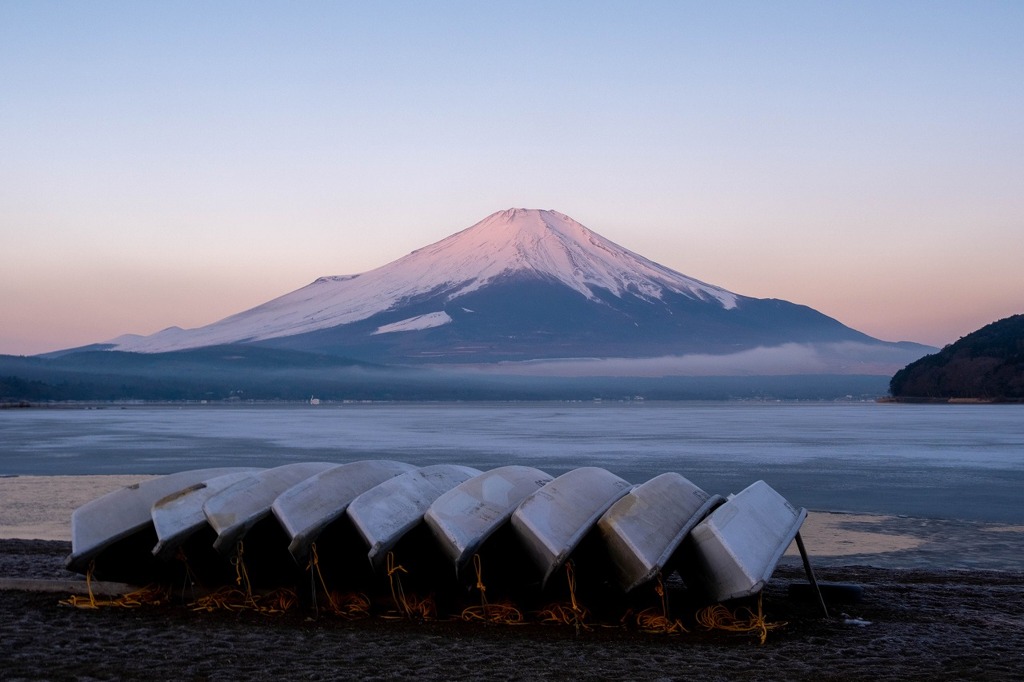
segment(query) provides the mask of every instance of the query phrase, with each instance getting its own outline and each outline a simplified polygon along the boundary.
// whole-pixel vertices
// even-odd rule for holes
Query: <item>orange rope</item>
[[[698,612],[696,616],[698,623],[706,629],[715,629],[734,632],[757,632],[762,646],[766,641],[768,631],[783,627],[788,623],[784,622],[769,623],[765,620],[762,609],[762,600],[759,594],[756,614],[750,609],[745,607],[741,609],[748,613],[746,618],[742,617],[737,613],[730,612],[727,608],[720,604],[707,607]]]
[[[660,572],[656,577],[655,590],[660,599],[661,609],[660,613],[653,607],[647,608],[638,613],[636,619],[637,624],[644,632],[674,634],[682,632],[688,632],[679,619],[669,619],[666,591],[664,587]]]
[[[558,623],[572,625],[576,628],[577,632],[581,629],[590,629],[588,625],[584,622],[589,612],[585,607],[580,606],[575,595],[576,580],[573,566],[571,561],[565,563],[569,591],[570,601],[569,605],[559,604],[552,604],[536,613],[543,623]]]
[[[124,594],[114,599],[97,599],[92,588],[92,583],[95,566],[94,560],[89,566],[86,575],[87,598],[77,595],[71,595],[68,599],[60,601],[60,604],[83,609],[96,609],[104,607],[136,608],[143,605],[159,605],[169,600],[169,594],[167,588],[151,585]]]
[[[486,588],[482,579],[482,562],[479,554],[474,554],[473,559],[477,582],[476,587],[480,592],[481,602],[480,606],[468,607],[463,610],[460,617],[466,621],[479,621],[504,624],[520,624],[523,620],[522,614],[514,605],[507,603],[490,604],[486,597]]]

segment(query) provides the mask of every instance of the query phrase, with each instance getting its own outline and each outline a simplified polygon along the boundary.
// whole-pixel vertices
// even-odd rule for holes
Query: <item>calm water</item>
[[[443,462],[461,463],[484,469],[511,463],[534,465],[556,475],[576,466],[602,466],[636,483],[666,471],[678,471],[710,492],[730,493],[762,478],[797,505],[815,509],[888,513],[922,517],[1024,523],[1024,410],[1021,406],[853,404],[641,403],[547,404],[457,404],[273,406],[108,407],[104,409],[37,409],[0,411],[0,474],[75,474],[164,473],[199,467],[241,464],[271,466],[294,461],[343,461],[387,457],[422,465]]]

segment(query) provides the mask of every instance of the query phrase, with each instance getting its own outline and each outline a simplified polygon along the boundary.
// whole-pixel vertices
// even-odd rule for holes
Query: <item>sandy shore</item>
[[[523,679],[888,680],[1024,679],[1024,575],[1018,566],[1023,528],[877,516],[812,513],[802,532],[821,580],[859,584],[864,594],[858,603],[831,602],[829,620],[822,617],[816,605],[789,596],[789,585],[805,578],[795,558],[785,559],[763,595],[766,620],[787,624],[770,632],[763,647],[755,635],[703,630],[695,621],[683,585],[673,582],[668,594],[673,615],[684,621],[691,632],[671,636],[644,633],[631,623],[577,630],[565,625],[500,626],[449,620],[418,623],[374,617],[356,621],[298,609],[274,617],[253,612],[194,612],[180,598],[159,606],[82,610],[60,605],[60,595],[0,590],[0,679],[21,679]],[[61,563],[70,550],[68,518],[78,504],[144,477],[21,477],[0,479],[0,538],[0,552],[0,578],[69,578]],[[968,547],[961,554],[981,554],[967,570],[949,570],[950,538]],[[988,563],[1004,570],[985,570]]]
[[[1021,680],[1024,661],[1024,574],[986,571],[942,572],[843,567],[820,569],[821,579],[858,583],[864,590],[860,603],[831,605],[833,617],[826,621],[812,604],[790,598],[787,585],[803,577],[794,567],[781,567],[764,593],[763,608],[768,621],[788,624],[770,632],[763,647],[755,635],[704,630],[693,623],[674,587],[669,593],[674,615],[687,621],[691,632],[674,635],[643,634],[633,626],[596,627],[578,632],[566,625],[498,626],[452,620],[421,623],[370,618],[356,621],[301,610],[271,617],[253,612],[195,612],[182,603],[126,609],[80,610],[59,604],[59,595],[0,590],[0,677],[6,680],[207,679],[213,680],[268,679],[468,679],[511,680],[546,679],[857,680]],[[4,540],[0,542],[0,576],[56,577],[69,547],[67,542]]]

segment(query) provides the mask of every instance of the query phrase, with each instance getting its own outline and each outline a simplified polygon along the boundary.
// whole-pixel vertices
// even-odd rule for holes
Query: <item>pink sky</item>
[[[0,9],[0,239],[0,353],[34,354],[172,326],[198,327],[298,288],[320,276],[356,273],[380,266],[513,205],[556,209],[633,251],[693,277],[744,295],[804,303],[876,338],[944,345],[996,319],[1024,311],[1024,99],[1018,86],[1024,69],[1024,6],[1015,2],[889,3],[653,4],[641,11],[612,5],[588,6],[584,19],[573,2],[509,7],[441,2],[396,13],[368,5],[261,5],[259,11],[114,2],[102,5],[4,3]]]

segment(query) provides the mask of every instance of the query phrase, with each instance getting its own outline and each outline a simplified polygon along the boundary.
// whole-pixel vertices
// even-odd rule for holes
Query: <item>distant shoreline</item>
[[[1024,404],[1024,399],[1008,397],[987,398],[919,397],[895,397],[890,396],[877,399],[877,402],[882,403],[925,404],[978,405],[1005,404]]]

